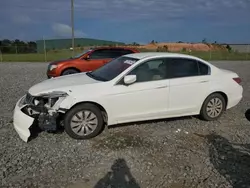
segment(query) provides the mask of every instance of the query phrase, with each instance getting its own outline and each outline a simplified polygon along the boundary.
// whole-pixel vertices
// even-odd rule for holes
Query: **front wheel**
[[[70,68],[71,69],[67,69],[62,72],[62,75],[66,75],[79,73],[80,72],[74,69]]]
[[[217,120],[223,113],[226,108],[226,104],[225,99],[222,95],[218,93],[214,93],[207,97],[202,106],[201,110],[200,115],[203,120],[210,121]]]
[[[65,128],[65,132],[71,137],[75,139],[89,139],[94,137],[98,135],[103,129],[104,124],[104,120],[101,112],[99,108],[96,106],[92,104],[82,104],[75,107],[74,107],[65,115],[64,124]]]

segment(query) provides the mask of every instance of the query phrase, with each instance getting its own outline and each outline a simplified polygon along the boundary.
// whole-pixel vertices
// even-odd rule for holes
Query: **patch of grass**
[[[39,53],[21,54],[3,54],[2,57],[2,61],[5,62],[45,62],[46,58],[47,59],[47,62],[53,61],[70,58],[72,56],[72,52],[67,50],[63,50],[59,51],[60,50],[56,51],[47,52],[46,57],[44,53]],[[75,54],[76,55],[82,52],[80,51],[76,51]]]
[[[205,60],[250,60],[250,53],[240,53],[234,52],[216,51],[207,52],[197,51],[192,51],[191,53],[187,52],[181,52],[181,53],[195,56],[201,58]]]
[[[191,55],[201,58],[205,60],[250,60],[250,53],[229,52],[223,51],[213,51],[209,52],[197,51],[187,52],[189,51],[182,50],[182,52],[173,52],[175,53],[179,53]],[[45,62],[45,54],[43,53],[31,53],[29,54],[2,54],[2,59],[0,56],[0,61],[7,62]],[[72,56],[72,52],[69,50],[55,50],[53,51],[47,52],[47,57],[46,55],[47,62],[70,58]],[[154,52],[157,50],[139,49],[142,52]],[[75,52],[75,55],[81,53],[80,49]],[[161,50],[166,52],[166,49]]]

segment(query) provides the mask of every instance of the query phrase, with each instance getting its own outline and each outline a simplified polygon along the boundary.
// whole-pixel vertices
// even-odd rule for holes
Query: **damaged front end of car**
[[[43,93],[36,96],[33,96],[28,92],[19,102],[15,109],[14,114],[14,126],[19,135],[21,139],[27,142],[32,133],[31,129],[36,130],[38,129],[42,131],[49,131],[53,132],[58,130],[58,119],[59,115],[65,113],[66,111],[65,109],[61,109],[60,106],[61,102],[69,95],[65,92],[57,91],[47,93]]]

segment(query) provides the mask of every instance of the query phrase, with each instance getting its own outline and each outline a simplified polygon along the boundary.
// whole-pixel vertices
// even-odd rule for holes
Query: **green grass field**
[[[70,58],[72,56],[72,52],[68,50],[63,50],[61,51],[53,52],[49,52],[47,53],[47,57],[45,59],[45,54],[41,53],[21,54],[4,54],[0,55],[0,61],[5,62],[45,62],[46,59],[48,63],[49,62],[58,60]],[[242,53],[230,52],[232,53],[226,52],[215,51],[211,52],[203,52],[195,51],[190,53],[186,52],[180,52],[178,53],[189,54],[198,57],[199,57],[205,60],[250,60],[250,53]],[[141,49],[142,53],[149,50]],[[80,51],[76,51],[75,55],[82,52]]]
[[[58,52],[48,52],[46,55],[42,53],[38,53],[22,54],[3,54],[2,57],[2,61],[5,62],[45,62],[47,58],[47,62],[54,61],[62,59],[69,58],[72,56],[72,52],[70,51],[60,51]],[[76,54],[79,53],[81,52],[76,52]]]

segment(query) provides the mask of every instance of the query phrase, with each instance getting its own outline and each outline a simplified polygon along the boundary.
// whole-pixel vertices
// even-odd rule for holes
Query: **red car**
[[[64,60],[58,61],[53,62],[48,65],[47,74],[48,78],[77,73],[83,72],[92,71],[100,67],[108,62],[114,58],[116,58],[123,55],[134,53],[139,53],[139,51],[135,49],[123,47],[99,47],[101,48],[96,48],[87,50],[80,54],[72,58]]]

